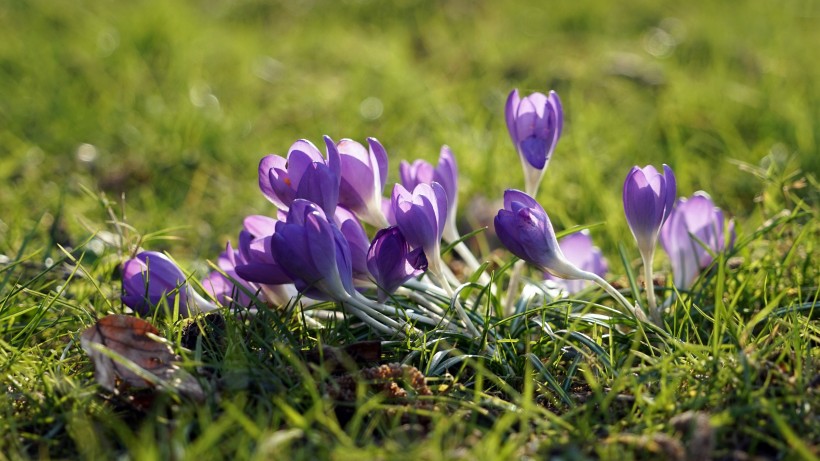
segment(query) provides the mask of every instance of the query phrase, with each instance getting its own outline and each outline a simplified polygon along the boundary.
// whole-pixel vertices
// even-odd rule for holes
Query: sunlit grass
[[[671,3],[539,2],[214,2],[59,3],[11,0],[0,6],[0,367],[0,458],[176,458],[493,459],[508,458],[697,459],[705,446],[718,459],[735,459],[742,454],[797,459],[817,458],[820,434],[817,423],[818,353],[818,155],[820,67],[809,44],[820,42],[820,8],[812,2]],[[340,346],[376,338],[370,330],[349,320],[316,331],[294,313],[263,311],[251,321],[227,315],[223,328],[197,318],[204,332],[190,341],[186,319],[153,319],[209,394],[199,405],[160,394],[154,404],[142,410],[100,390],[78,335],[101,316],[121,311],[119,266],[134,244],[168,251],[200,276],[249,214],[272,214],[273,208],[256,189],[256,162],[268,152],[283,154],[295,139],[378,137],[389,153],[393,181],[399,159],[436,158],[442,143],[452,147],[460,166],[462,233],[488,224],[505,187],[523,187],[522,174],[502,118],[504,98],[515,87],[523,92],[557,90],[563,99],[567,123],[538,196],[558,230],[586,224],[606,254],[620,287],[637,286],[638,258],[623,217],[620,188],[631,165],[668,163],[675,169],[680,196],[704,189],[738,222],[738,243],[685,293],[659,287],[659,299],[673,298],[665,330],[636,334],[631,320],[596,303],[610,304],[601,292],[591,289],[576,300],[530,300],[530,314],[503,318],[499,298],[484,290],[475,321],[495,329],[498,353],[490,356],[479,342],[431,330],[426,337],[384,342],[382,363],[402,362],[424,372],[433,395],[390,400],[359,383],[350,402],[329,399],[335,378],[304,356],[317,345]],[[500,288],[508,278],[510,257],[486,253]],[[487,232],[468,239],[484,250],[498,247]],[[669,274],[666,258],[659,254],[655,265],[661,275]]]

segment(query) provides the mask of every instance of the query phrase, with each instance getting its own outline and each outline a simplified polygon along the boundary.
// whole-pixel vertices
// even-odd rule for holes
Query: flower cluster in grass
[[[437,166],[422,160],[400,162],[399,178],[389,198],[384,196],[388,173],[388,152],[376,138],[367,138],[367,146],[349,139],[335,140],[324,136],[324,152],[305,139],[294,142],[285,156],[269,155],[261,159],[258,169],[259,190],[278,209],[274,216],[248,215],[238,236],[238,249],[228,243],[214,271],[200,282],[213,302],[196,293],[180,268],[167,256],[153,252],[142,252],[124,264],[123,302],[141,315],[151,314],[159,305],[175,306],[183,317],[229,305],[251,308],[301,305],[306,316],[319,323],[327,315],[312,316],[311,301],[333,301],[381,334],[402,336],[417,333],[422,325],[447,329],[472,337],[481,337],[481,313],[464,307],[458,293],[474,279],[486,286],[493,282],[457,230],[458,172],[455,156],[448,146],[442,146]],[[510,189],[503,193],[504,206],[494,218],[494,229],[502,244],[519,259],[507,282],[508,307],[514,305],[525,261],[536,268],[564,295],[571,296],[596,283],[612,297],[626,315],[663,326],[663,315],[651,287],[654,253],[659,238],[670,259],[675,287],[683,293],[719,253],[732,247],[735,229],[704,191],[676,202],[676,182],[672,168],[634,167],[628,172],[622,191],[625,216],[645,266],[647,311],[640,306],[638,293],[632,293],[633,302],[606,281],[608,265],[586,229],[558,240],[546,210],[534,198],[563,130],[563,107],[556,92],[521,97],[515,89],[506,102],[506,123],[524,169],[525,191]],[[442,241],[449,243],[469,269],[460,279],[441,257]],[[413,308],[395,300],[396,293],[414,297]]]

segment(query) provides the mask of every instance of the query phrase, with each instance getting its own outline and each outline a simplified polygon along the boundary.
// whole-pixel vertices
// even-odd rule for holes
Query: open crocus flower
[[[535,195],[552,154],[561,134],[563,125],[563,114],[561,102],[558,96],[554,91],[550,91],[548,95],[536,92],[527,97],[521,98],[517,89],[511,92],[507,100],[505,112],[507,126],[514,145],[520,155],[524,171],[526,190],[530,195]]]
[[[593,273],[603,277],[606,273],[608,269],[607,263],[599,248],[594,246],[591,238],[587,229],[564,237],[558,241],[558,245],[566,259],[581,270]],[[586,280],[567,280],[557,278],[548,273],[547,278],[553,281],[569,293],[576,293],[582,291],[590,282]]]
[[[122,284],[125,293],[122,297],[122,301],[136,312],[142,315],[147,315],[164,300],[172,310],[178,301],[180,316],[186,317],[196,313],[213,310],[217,308],[214,304],[205,299],[190,287],[182,270],[169,258],[161,253],[150,251],[144,251],[124,263]]]
[[[319,205],[327,214],[332,215],[338,202],[341,173],[341,162],[339,153],[333,140],[325,135],[324,139],[327,151],[327,159],[323,158],[318,149],[308,140],[299,140],[290,147],[287,158],[276,155],[268,155],[261,160],[258,168],[259,186],[264,195],[281,210],[288,210],[294,200],[298,198],[309,200]]]
[[[410,247],[398,227],[394,226],[378,231],[370,246],[367,256],[367,265],[377,284],[379,301],[382,302],[400,286],[411,278],[421,275],[427,268],[427,259],[421,247],[411,251]]]
[[[729,220],[728,227],[729,241],[727,242],[724,216],[722,210],[716,207],[706,192],[698,191],[690,199],[682,198],[677,201],[660,233],[660,242],[670,259],[674,277],[674,285],[680,290],[688,289],[701,271],[712,263],[715,254],[732,247],[735,237],[734,222]]]
[[[388,176],[388,158],[384,147],[374,138],[368,138],[369,150],[359,143],[349,139],[343,139],[337,146],[341,160],[341,178],[339,194],[339,203],[349,209],[364,221],[377,227],[385,227],[388,223],[382,211],[383,198],[382,193]]]
[[[636,240],[644,264],[647,298],[649,306],[650,314],[657,325],[662,326],[661,313],[658,309],[652,285],[652,263],[659,232],[670,213],[676,196],[676,181],[671,168],[664,164],[662,175],[651,165],[641,168],[634,166],[625,179],[623,191],[623,201],[626,218],[632,233]]]
[[[459,237],[456,227],[456,215],[458,204],[458,170],[455,158],[450,148],[446,145],[441,148],[438,164],[435,168],[429,162],[422,160],[416,160],[411,164],[405,161],[401,162],[399,170],[402,185],[409,190],[414,190],[418,184],[431,184],[435,182],[439,183],[444,190],[447,198],[447,211],[443,237],[446,242],[458,241]]]

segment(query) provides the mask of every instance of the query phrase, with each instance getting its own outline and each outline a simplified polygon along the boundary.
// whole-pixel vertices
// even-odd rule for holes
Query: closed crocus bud
[[[291,278],[299,291],[311,298],[327,300],[346,300],[354,292],[351,255],[347,241],[339,230],[329,222],[323,210],[314,203],[297,198],[291,205],[286,221],[277,221],[276,230],[271,239],[272,252],[276,260]]]
[[[500,210],[494,220],[495,231],[501,241],[512,253],[543,271],[563,279],[581,279],[595,282],[603,288],[629,312],[641,321],[646,319],[644,314],[627,300],[597,273],[579,268],[567,259],[560,247],[547,214],[537,201],[525,193],[517,190],[506,190],[504,196],[504,209]]]
[[[682,198],[677,201],[660,233],[660,241],[671,262],[675,286],[680,290],[688,289],[702,270],[710,265],[714,259],[713,255],[732,247],[735,237],[734,222],[729,220],[728,227],[729,241],[727,242],[724,216],[722,210],[715,206],[708,194],[699,190],[690,199]]]
[[[396,224],[408,242],[413,247],[422,247],[429,260],[439,262],[440,258],[439,251],[447,210],[447,202],[446,193],[440,184],[435,182],[431,184],[421,183],[415,186],[412,193],[400,184],[394,186],[392,198],[392,206]],[[431,268],[434,272],[441,267],[436,264],[431,264]]]
[[[563,125],[563,114],[561,102],[558,96],[554,91],[550,91],[548,95],[536,92],[527,97],[521,98],[517,89],[511,92],[507,100],[505,112],[507,126],[514,145],[520,156],[523,166],[527,193],[535,195],[539,184],[561,134]]]
[[[169,258],[161,253],[150,251],[138,253],[135,258],[126,261],[123,266],[123,289],[125,293],[122,297],[122,301],[136,312],[142,315],[147,315],[164,300],[172,310],[178,300],[180,316],[186,317],[197,312],[215,310],[216,306],[203,298],[188,285],[186,277],[180,268]]]
[[[654,250],[660,230],[672,209],[676,194],[676,183],[674,175],[670,167],[663,165],[663,173],[659,173],[652,165],[641,168],[634,166],[625,179],[623,191],[623,201],[626,218],[630,228],[638,244],[639,250],[643,256],[651,255]],[[645,263],[652,263],[645,258]]]
[[[427,259],[421,247],[411,250],[407,242],[398,227],[394,226],[378,231],[370,246],[367,256],[367,265],[379,288],[378,293],[379,300],[383,301],[400,286],[411,278],[421,275],[427,268]]]
[[[565,258],[558,243],[552,226],[548,216],[540,204],[527,194],[521,191],[509,189],[504,192],[504,209],[500,210],[494,220],[495,231],[504,246],[517,256],[544,271],[561,278],[586,278],[582,272]]]
[[[399,168],[401,183],[407,190],[412,190],[419,184],[431,184],[435,182],[439,183],[444,190],[447,198],[447,212],[443,238],[448,242],[453,242],[459,238],[456,226],[456,216],[458,204],[458,170],[456,160],[450,148],[446,145],[441,148],[438,164],[435,168],[430,163],[423,160],[416,160],[411,164],[403,160]]]
[[[299,198],[309,200],[321,206],[326,213],[332,215],[338,202],[341,173],[341,163],[339,153],[332,139],[324,136],[327,152],[326,160],[315,146],[308,140],[299,140],[291,146],[286,159],[277,155],[268,155],[261,160],[258,171],[260,188],[264,195],[281,210],[288,210],[293,200]]]
[[[341,161],[341,179],[339,193],[339,203],[346,207],[364,221],[378,227],[387,226],[387,221],[382,211],[382,193],[387,179],[388,169],[388,158],[384,147],[374,138],[367,138],[369,150],[357,142],[349,139],[344,139],[338,143],[337,148],[339,152]]]
[[[608,265],[599,248],[594,246],[588,230],[584,230],[564,237],[558,241],[559,246],[565,258],[571,263],[580,269],[584,271],[590,272],[602,277],[605,275],[608,269]],[[553,280],[556,284],[560,286],[570,293],[576,293],[581,291],[591,283],[586,280],[566,280],[557,278],[547,273],[547,279]]]

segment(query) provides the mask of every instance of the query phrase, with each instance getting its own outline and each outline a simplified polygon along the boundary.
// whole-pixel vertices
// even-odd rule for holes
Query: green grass
[[[6,0],[0,3],[0,242],[0,336],[0,459],[55,458],[218,459],[222,458],[365,459],[660,459],[714,443],[714,458],[815,459],[820,456],[818,280],[820,134],[820,66],[811,43],[820,43],[820,4],[812,1],[630,2],[629,6],[598,0],[567,2],[460,1],[446,2],[134,2]],[[653,330],[637,336],[620,315],[598,323],[576,314],[602,310],[585,302],[608,302],[593,290],[576,300],[536,307],[528,317],[488,319],[502,339],[492,358],[473,342],[431,331],[427,338],[385,343],[383,362],[406,362],[426,375],[433,395],[389,400],[360,383],[351,402],[335,402],[327,396],[336,380],[305,360],[303,353],[319,344],[341,346],[376,336],[348,321],[320,331],[306,328],[298,316],[266,311],[253,321],[227,320],[224,329],[206,328],[198,342],[184,342],[185,320],[153,319],[209,393],[200,405],[161,394],[149,408],[139,409],[100,390],[90,361],[79,345],[79,333],[97,318],[122,311],[118,268],[133,244],[168,252],[200,276],[248,215],[274,213],[256,186],[256,162],[268,152],[283,154],[295,139],[377,137],[389,151],[393,181],[400,159],[435,159],[442,144],[450,144],[459,160],[463,230],[487,224],[505,187],[522,187],[522,173],[504,125],[503,103],[512,87],[526,92],[556,89],[564,102],[566,127],[538,196],[558,229],[601,223],[591,233],[609,258],[614,278],[628,287],[627,269],[637,273],[637,257],[620,205],[623,179],[633,165],[669,163],[676,172],[680,196],[704,189],[738,222],[738,245],[673,306],[666,335]],[[95,235],[119,229],[128,235],[122,245],[104,245]],[[367,98],[377,98],[383,109],[377,118],[362,107]],[[666,258],[658,255],[655,266],[662,275],[669,269]],[[629,268],[617,263],[622,242]],[[484,233],[476,240],[495,246]]]

